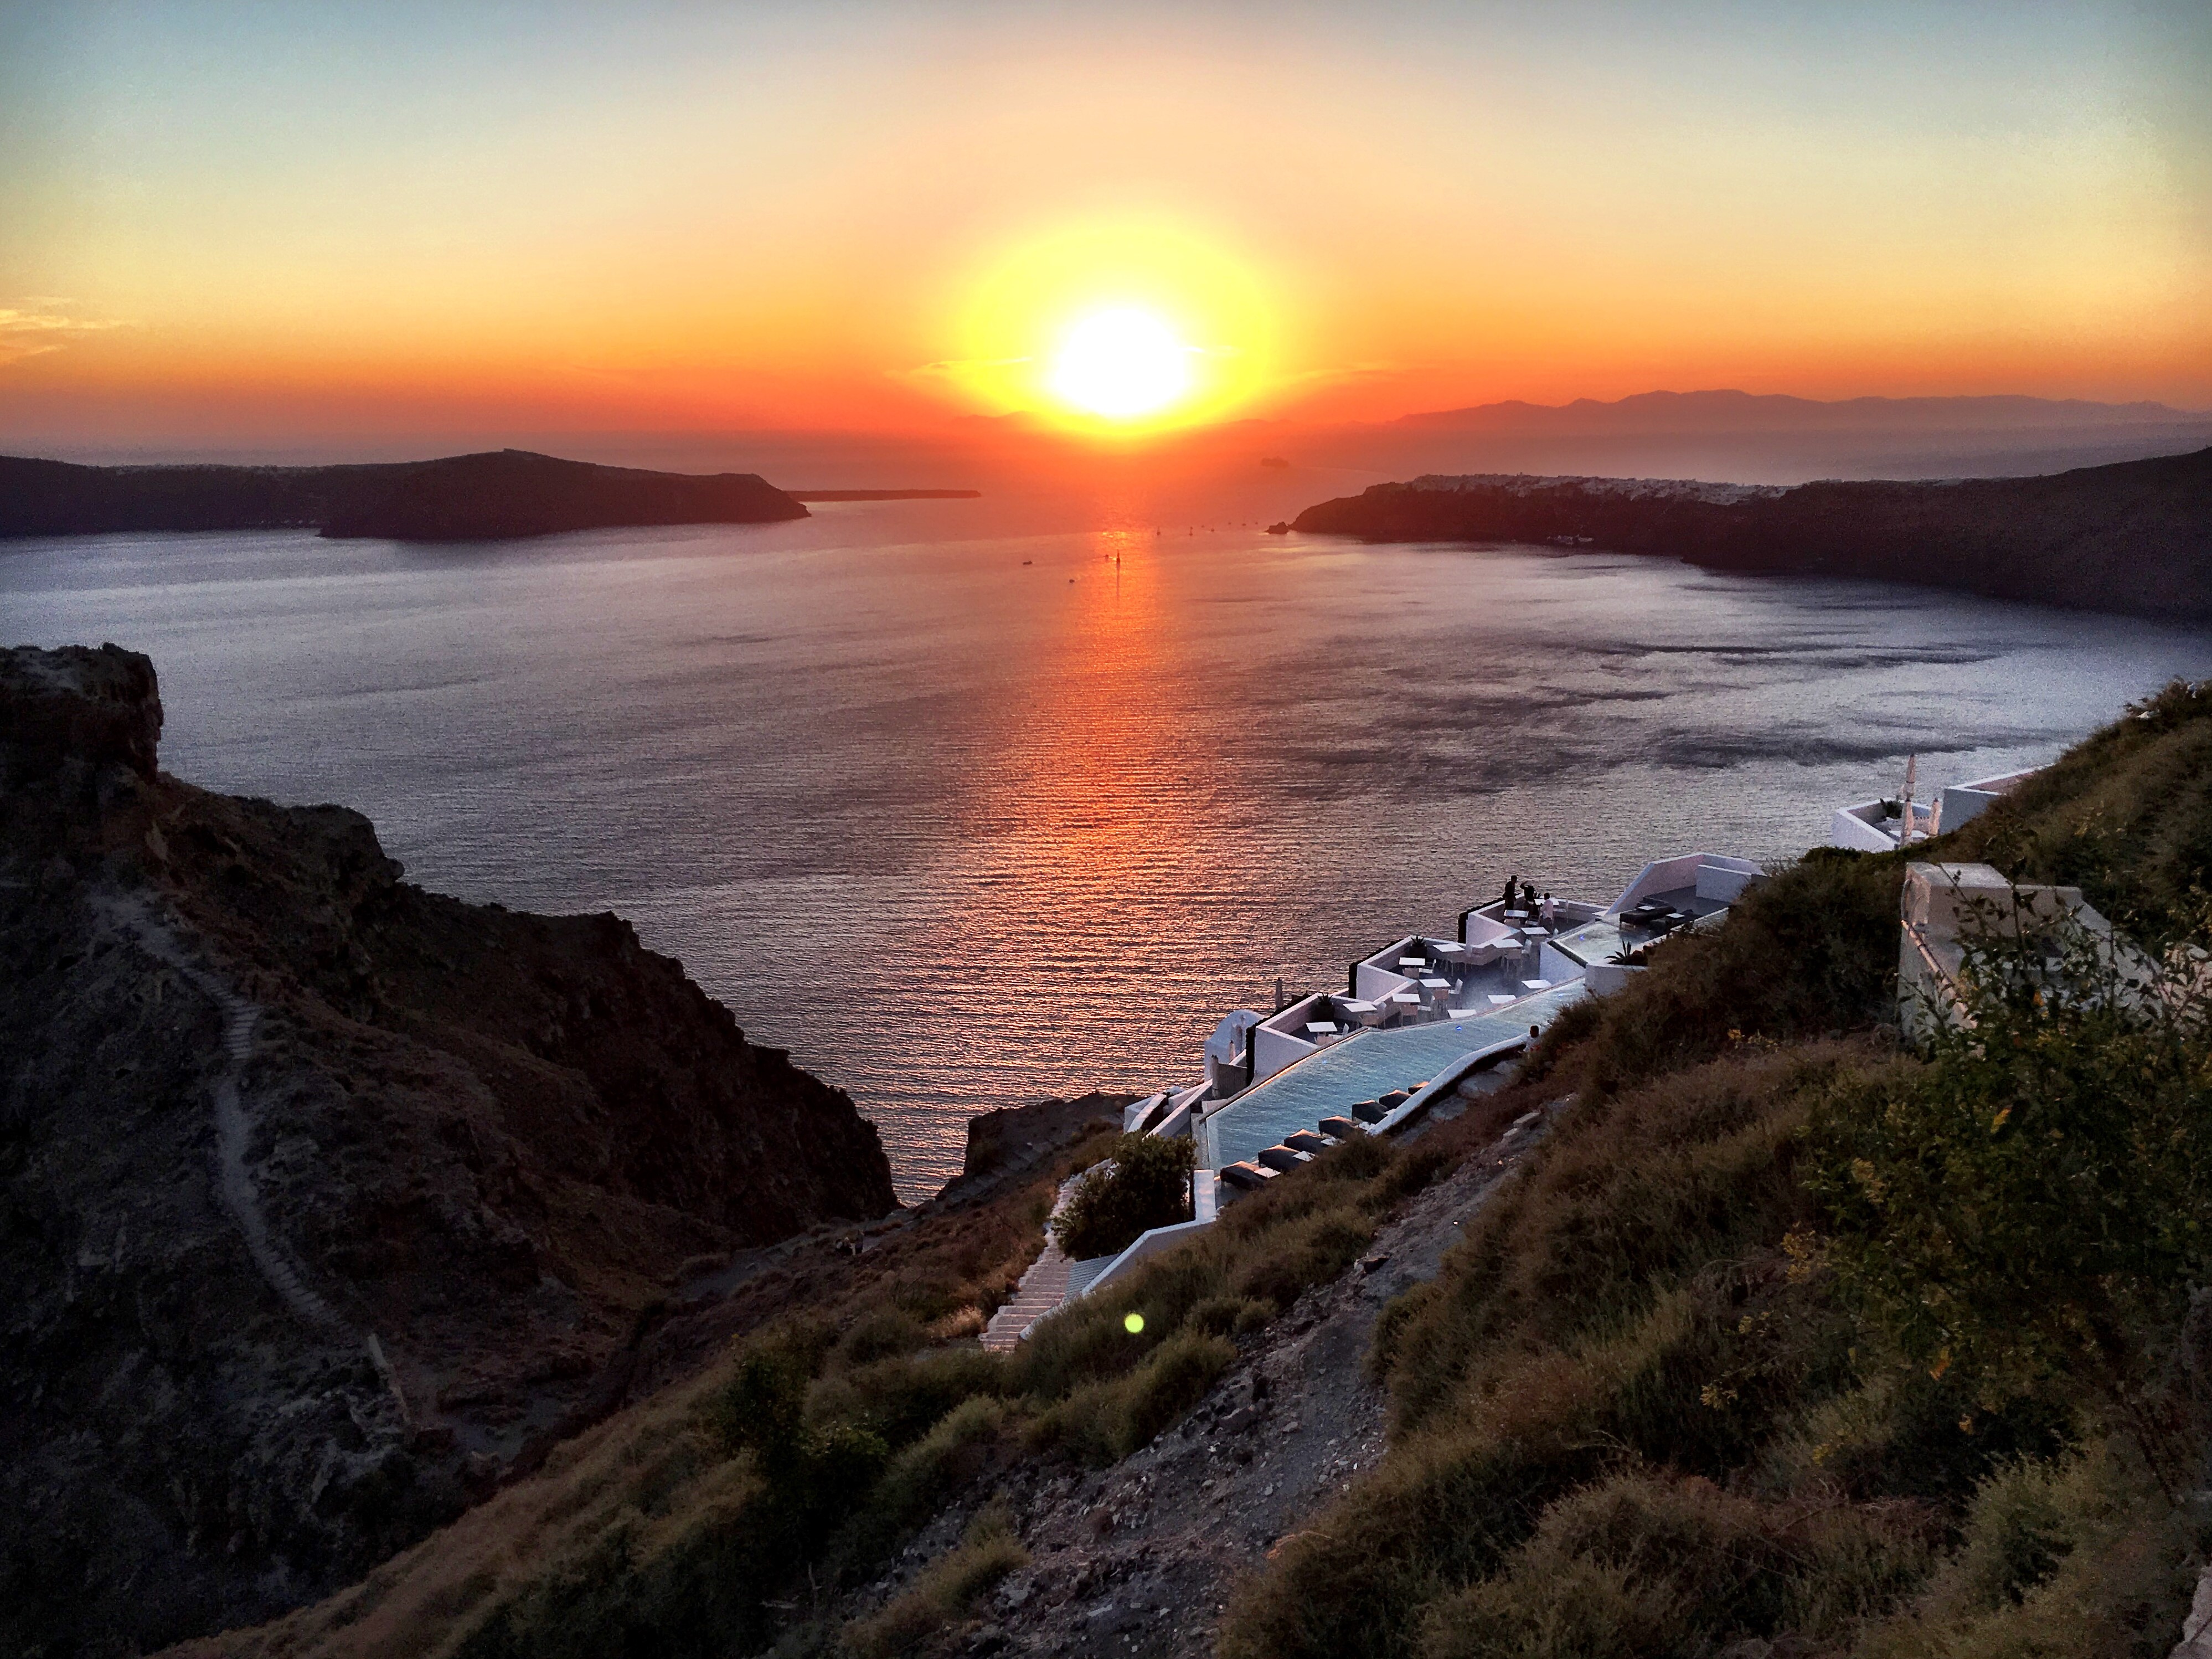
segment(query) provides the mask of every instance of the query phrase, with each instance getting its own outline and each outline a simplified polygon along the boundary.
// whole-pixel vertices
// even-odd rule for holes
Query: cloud
[[[60,307],[70,303],[66,300],[47,295],[25,299],[21,308],[0,307],[0,366],[60,349],[87,335],[132,325],[120,320],[88,320],[67,315]]]
[[[1305,370],[1281,377],[1276,384],[1285,388],[1310,389],[1344,385],[1379,382],[1403,377],[1417,372],[1423,365],[1386,361],[1357,362]]]
[[[895,368],[885,371],[890,379],[928,383],[950,381],[959,383],[978,371],[1013,367],[1034,361],[1028,356],[989,359],[953,359],[939,360],[909,368]]]

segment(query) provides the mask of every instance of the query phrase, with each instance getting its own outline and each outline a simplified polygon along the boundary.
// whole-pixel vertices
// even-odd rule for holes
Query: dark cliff
[[[1381,485],[1306,509],[1291,527],[1379,540],[1566,541],[1614,551],[1670,556],[1713,568],[1875,579],[1954,589],[2057,605],[2159,617],[2212,617],[2212,448],[2199,452],[2039,477],[1929,483],[1822,483],[1761,491],[1629,480],[1518,477],[1439,478]]]
[[[684,1273],[823,1221],[868,1219],[896,1208],[883,1149],[847,1098],[743,1036],[732,1017],[612,915],[544,917],[467,904],[406,884],[358,813],[212,795],[158,773],[159,692],[146,658],[112,647],[0,656],[0,1271],[10,1290],[0,1367],[0,1644],[11,1652],[127,1652],[269,1615],[345,1582],[462,1510],[580,1409]]]
[[[506,538],[587,528],[691,523],[754,523],[806,517],[805,507],[753,474],[692,475],[611,467],[511,450],[419,462],[315,467],[178,466],[88,466],[55,461],[0,457],[0,536],[312,526],[331,537],[378,537],[427,541]]]

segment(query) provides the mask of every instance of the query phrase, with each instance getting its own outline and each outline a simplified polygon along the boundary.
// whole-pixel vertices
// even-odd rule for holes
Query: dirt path
[[[1361,1266],[1301,1298],[1179,1427],[1113,1468],[1086,1476],[1019,1474],[1006,1490],[1033,1563],[998,1588],[968,1651],[1080,1656],[1189,1656],[1212,1652],[1221,1611],[1235,1581],[1262,1563],[1278,1540],[1301,1528],[1356,1475],[1377,1462],[1384,1448],[1385,1394],[1362,1373],[1376,1320],[1390,1299],[1436,1273],[1443,1253],[1540,1131],[1549,1109],[1529,1115],[1417,1199],[1382,1229]],[[933,1523],[902,1560],[902,1574],[951,1546],[967,1517],[966,1507]]]
[[[307,1285],[296,1267],[272,1237],[246,1160],[252,1127],[242,1092],[242,1077],[252,1057],[262,1011],[191,958],[171,929],[142,898],[116,893],[98,902],[101,917],[142,950],[169,969],[216,1005],[223,1018],[224,1064],[211,1089],[216,1129],[218,1186],[222,1198],[262,1276],[299,1318],[337,1337],[354,1335],[343,1318]]]

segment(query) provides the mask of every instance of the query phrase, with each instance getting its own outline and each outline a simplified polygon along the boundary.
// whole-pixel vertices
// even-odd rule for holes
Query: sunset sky
[[[696,6],[70,4],[0,6],[0,438],[11,447],[427,431],[907,427],[1024,408],[1057,420],[1194,421],[1249,413],[1366,420],[1506,397],[1547,401],[1722,385],[1812,396],[2003,392],[2212,405],[2212,8],[2179,5],[1510,5],[769,4]],[[1166,406],[1101,417],[1067,393],[1069,331],[1104,311],[1170,337]]]

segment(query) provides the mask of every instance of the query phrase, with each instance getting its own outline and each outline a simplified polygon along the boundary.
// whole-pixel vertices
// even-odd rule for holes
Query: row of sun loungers
[[[1322,1121],[1316,1130],[1298,1130],[1285,1136],[1281,1143],[1261,1151],[1251,1159],[1228,1164],[1218,1171],[1220,1180],[1242,1191],[1256,1191],[1279,1175],[1311,1161],[1315,1156],[1361,1133],[1372,1133],[1370,1127],[1383,1121],[1426,1084],[1416,1083],[1411,1090],[1391,1091],[1374,1099],[1358,1103],[1351,1108],[1352,1116],[1333,1115]]]

